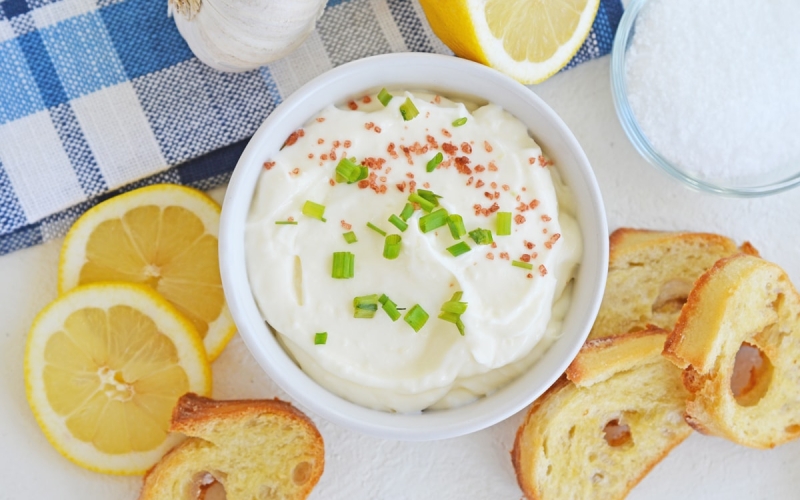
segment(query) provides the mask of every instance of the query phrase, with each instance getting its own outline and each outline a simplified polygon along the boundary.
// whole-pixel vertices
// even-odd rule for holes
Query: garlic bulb
[[[220,71],[237,72],[250,70],[285,56],[303,42],[312,31],[326,4],[326,0],[169,0],[169,9],[181,34],[194,54],[204,63]]]

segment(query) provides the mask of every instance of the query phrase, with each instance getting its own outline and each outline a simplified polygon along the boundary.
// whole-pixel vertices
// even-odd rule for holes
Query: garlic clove
[[[240,72],[253,69],[285,56],[296,48],[310,35],[326,4],[326,0],[169,0],[171,14],[180,33],[198,59],[215,69],[228,72]]]

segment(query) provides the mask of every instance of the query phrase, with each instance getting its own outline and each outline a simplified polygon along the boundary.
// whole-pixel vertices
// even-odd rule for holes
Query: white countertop
[[[692,192],[645,162],[627,141],[614,112],[609,83],[609,57],[604,57],[555,76],[534,90],[557,111],[577,136],[594,168],[604,197],[610,229],[622,226],[656,229],[709,231],[752,242],[767,260],[779,263],[800,286],[800,253],[797,248],[800,225],[800,190],[748,201]],[[141,479],[100,475],[75,466],[52,449],[35,422],[25,398],[22,365],[25,337],[36,313],[56,296],[56,269],[61,240],[0,257],[0,478],[0,500],[52,499],[77,500],[135,500]],[[311,414],[326,441],[326,470],[312,495],[313,499],[471,499],[516,500],[520,497],[509,455],[523,412],[489,429],[459,438],[437,442],[411,443],[382,440],[346,430]],[[800,497],[800,440],[769,451],[750,450],[720,439],[695,434],[670,454],[628,496],[633,499],[796,499]],[[276,397],[290,399],[263,374],[237,335],[213,366],[215,398]],[[211,193],[221,201],[222,189]]]

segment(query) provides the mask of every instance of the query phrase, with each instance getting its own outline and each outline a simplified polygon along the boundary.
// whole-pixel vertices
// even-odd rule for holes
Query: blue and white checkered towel
[[[451,53],[432,33],[416,0],[330,0],[315,32],[300,49],[276,63],[242,74],[219,73],[196,60],[167,15],[166,0],[0,0],[0,255],[63,235],[78,215],[121,188],[157,182],[173,182],[207,189],[225,183],[248,138],[280,101],[304,83],[328,69],[354,59],[388,52],[411,51]],[[603,0],[589,37],[568,67],[608,53],[622,12],[621,0]]]

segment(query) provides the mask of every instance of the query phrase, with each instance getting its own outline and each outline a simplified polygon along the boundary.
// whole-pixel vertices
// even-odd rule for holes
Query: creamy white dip
[[[431,95],[394,92],[395,96],[384,108],[373,94],[341,108],[329,106],[291,137],[284,148],[266,161],[247,220],[246,249],[248,274],[254,296],[265,320],[274,328],[281,343],[309,376],[332,392],[361,405],[382,410],[408,412],[459,406],[496,390],[530,367],[559,334],[570,296],[570,284],[583,250],[571,194],[520,121],[496,105],[469,106]],[[495,245],[477,245],[468,235],[461,238],[472,250],[455,258],[445,249],[457,243],[446,225],[426,234],[418,226],[424,210],[416,210],[403,233],[387,221],[391,215],[400,215],[411,190],[427,189],[441,196],[440,207],[462,216],[467,232],[478,228],[491,229]],[[380,307],[373,318],[354,318],[353,297],[384,293],[399,307],[409,309],[417,303],[431,316],[418,333],[402,318],[394,322]],[[370,166],[370,178],[361,183],[335,183],[335,169],[341,158],[353,158]],[[443,305],[460,289],[468,306],[462,317],[466,335],[460,335],[455,325],[437,318]],[[333,251],[355,254],[354,278],[332,279]],[[384,237],[365,226],[368,222],[403,239],[399,257],[391,261],[383,257]],[[497,236],[496,212],[512,212],[512,235]],[[306,200],[324,205],[326,222],[301,214]],[[405,122],[398,107],[409,97],[420,114]],[[433,172],[426,172],[426,163],[440,151],[445,159]],[[359,241],[348,245],[342,234],[352,230]],[[325,345],[314,344],[317,332],[328,332]],[[512,260],[531,264],[530,270],[512,265]],[[277,225],[276,221],[296,221],[297,225]],[[452,123],[466,117],[461,127]]]

